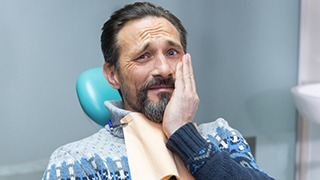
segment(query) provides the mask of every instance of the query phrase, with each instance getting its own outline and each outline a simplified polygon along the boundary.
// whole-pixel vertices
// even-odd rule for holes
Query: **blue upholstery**
[[[110,118],[110,114],[108,110],[104,105],[104,101],[109,100],[121,100],[120,93],[119,95],[118,90],[112,88],[104,76],[102,71],[102,67],[90,69],[80,74],[77,80],[76,85],[76,90],[79,102],[82,108],[87,115],[94,121],[101,126],[105,126]]]

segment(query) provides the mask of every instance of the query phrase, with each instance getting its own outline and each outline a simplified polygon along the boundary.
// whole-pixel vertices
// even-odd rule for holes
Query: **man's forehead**
[[[137,48],[141,49],[149,45],[150,41],[157,38],[164,38],[167,44],[174,45],[180,45],[180,39],[179,34],[175,27],[167,20],[165,18],[153,17],[146,17],[144,18],[130,21],[121,29],[118,35],[118,42],[120,46],[126,45],[135,46],[129,48]]]
[[[144,40],[151,37],[155,37],[163,35],[164,36],[172,36],[170,37],[178,36],[179,38],[178,32],[174,26],[167,20],[165,18],[153,17],[145,17],[145,18],[134,20],[131,21],[126,23],[123,28],[119,31],[118,38],[120,40],[127,39],[140,40]]]

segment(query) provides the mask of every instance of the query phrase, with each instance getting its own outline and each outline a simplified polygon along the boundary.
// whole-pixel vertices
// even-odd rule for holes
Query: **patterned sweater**
[[[190,122],[177,130],[168,140],[166,145],[172,151],[180,156],[189,171],[197,180],[226,179],[243,179],[247,180],[252,179],[272,179],[258,167],[255,163],[248,144],[239,132],[229,126],[227,122],[221,118],[213,122],[200,125],[197,129]],[[69,180],[131,180],[130,172],[123,133],[121,128],[112,130],[107,126],[96,133],[89,137],[60,147],[54,151],[50,158],[48,166],[43,175],[43,180],[54,180],[58,179]],[[112,114],[112,121],[114,125],[119,124],[121,119],[130,112],[122,109],[124,105],[119,101],[111,101],[104,103]]]

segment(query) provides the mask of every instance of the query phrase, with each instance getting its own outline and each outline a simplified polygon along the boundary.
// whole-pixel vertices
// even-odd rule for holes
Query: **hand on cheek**
[[[167,106],[164,114],[162,127],[164,132],[168,137],[172,135],[176,130],[188,122],[192,122],[197,111],[199,102],[199,98],[196,91],[196,86],[191,62],[191,58],[189,54],[185,54],[182,59],[182,61],[177,64],[176,69],[175,77],[176,77],[175,85],[175,89],[169,102]]]

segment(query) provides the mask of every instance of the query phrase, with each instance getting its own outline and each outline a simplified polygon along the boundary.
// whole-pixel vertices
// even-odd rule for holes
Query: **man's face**
[[[180,42],[179,33],[171,23],[164,18],[152,17],[145,17],[145,18],[128,22],[120,31],[118,35],[118,44],[120,48],[120,54],[119,58],[120,68],[120,72],[118,72],[120,88],[123,96],[124,104],[125,109],[145,114],[149,119],[157,122],[161,122],[165,108],[174,90],[174,77],[176,65],[181,59],[184,54],[183,48]]]

